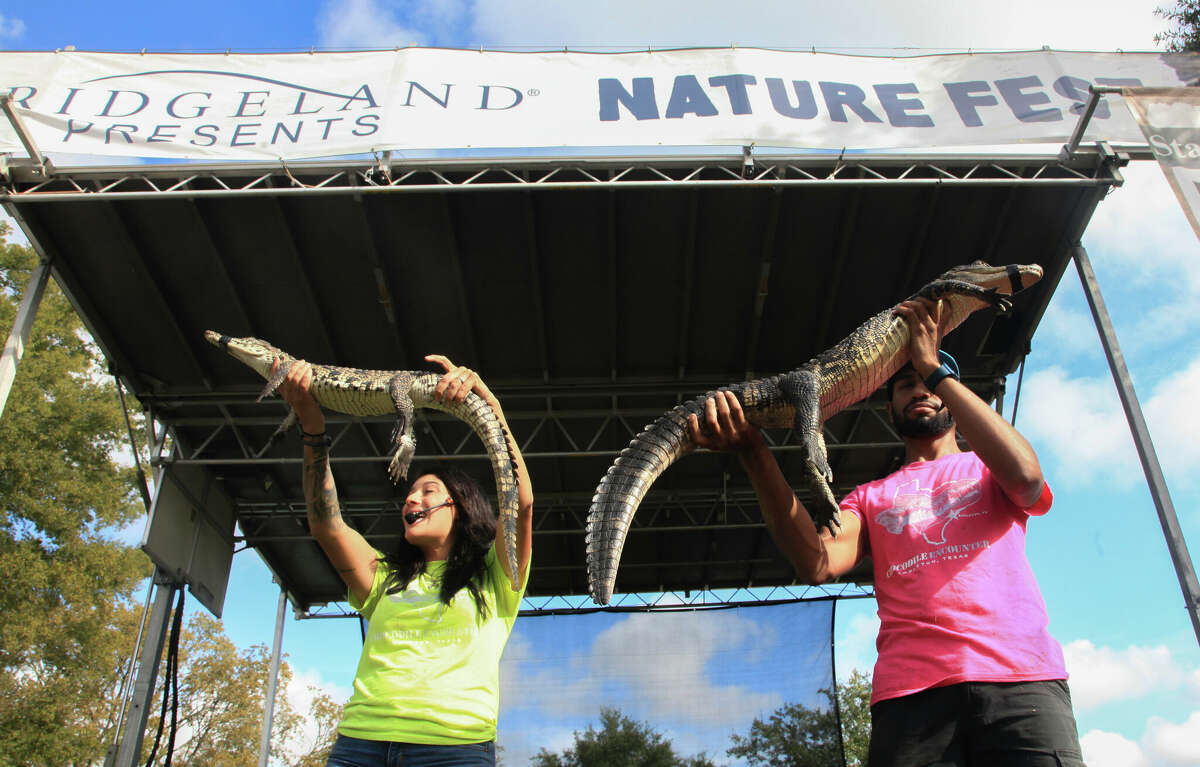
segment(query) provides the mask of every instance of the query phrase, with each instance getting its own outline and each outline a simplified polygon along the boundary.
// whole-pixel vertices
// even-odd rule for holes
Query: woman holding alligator
[[[509,562],[500,541],[496,517],[475,482],[458,470],[437,468],[415,478],[404,502],[404,537],[391,553],[377,551],[341,517],[330,462],[324,415],[310,392],[312,373],[308,363],[294,364],[279,391],[299,416],[304,446],[303,480],[310,530],[348,588],[350,604],[368,620],[368,629],[349,701],[327,767],[364,767],[402,763],[408,767],[452,767],[494,764],[499,697],[499,662],[527,583],[531,548],[532,489],[525,464],[506,422],[500,404],[478,374],[439,355],[425,357],[445,370],[433,397],[448,403],[464,401],[472,391],[489,403],[503,427],[515,460],[520,504],[517,529],[517,562]]]

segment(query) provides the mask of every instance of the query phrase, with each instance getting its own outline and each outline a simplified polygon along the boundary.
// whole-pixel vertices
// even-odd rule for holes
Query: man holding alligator
[[[911,362],[888,381],[888,409],[905,444],[905,464],[890,476],[858,487],[840,502],[842,525],[836,536],[817,528],[789,485],[757,428],[748,423],[735,395],[720,392],[706,401],[704,419],[690,418],[689,435],[694,445],[738,453],[754,485],[768,530],[803,581],[817,585],[847,573],[865,556],[871,556],[881,625],[873,684],[870,765],[1082,765],[1061,647],[1048,633],[1045,606],[1023,551],[1027,518],[1048,512],[1052,498],[1031,445],[1000,416],[959,381],[950,356],[940,352],[942,304],[921,298],[902,302],[894,312],[909,323]],[[962,453],[955,439],[959,429],[973,450]]]

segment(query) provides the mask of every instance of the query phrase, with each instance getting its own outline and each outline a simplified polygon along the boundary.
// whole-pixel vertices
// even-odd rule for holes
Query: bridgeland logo
[[[505,112],[519,107],[526,92],[509,85],[495,84],[425,83],[409,79],[383,85],[362,82],[338,88],[274,78],[255,73],[205,69],[159,69],[98,77],[70,86],[47,88],[31,85],[18,85],[8,88],[16,107],[38,113],[40,121],[58,127],[63,152],[83,139],[110,144],[173,144],[183,147],[268,147],[326,143],[364,138],[379,133],[385,105],[397,106],[390,116],[403,120],[410,109],[413,119],[422,119],[422,113],[465,111]]]

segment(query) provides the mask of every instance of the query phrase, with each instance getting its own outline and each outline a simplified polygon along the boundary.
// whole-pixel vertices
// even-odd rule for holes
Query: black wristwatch
[[[960,380],[959,374],[944,362],[940,366],[933,371],[924,381],[926,389],[932,393],[938,384],[949,377]]]

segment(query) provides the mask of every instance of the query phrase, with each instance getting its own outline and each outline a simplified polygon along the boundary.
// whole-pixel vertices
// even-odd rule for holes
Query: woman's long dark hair
[[[453,526],[454,542],[447,558],[439,596],[440,601],[448,605],[460,589],[467,588],[472,596],[481,617],[487,618],[487,605],[480,585],[485,569],[485,560],[488,550],[495,541],[497,521],[492,509],[484,498],[479,486],[470,476],[455,468],[437,468],[415,476],[434,475],[444,484],[457,510]],[[413,579],[426,570],[423,551],[402,536],[398,546],[384,558],[392,569],[385,586],[386,593],[391,594],[403,591]]]

